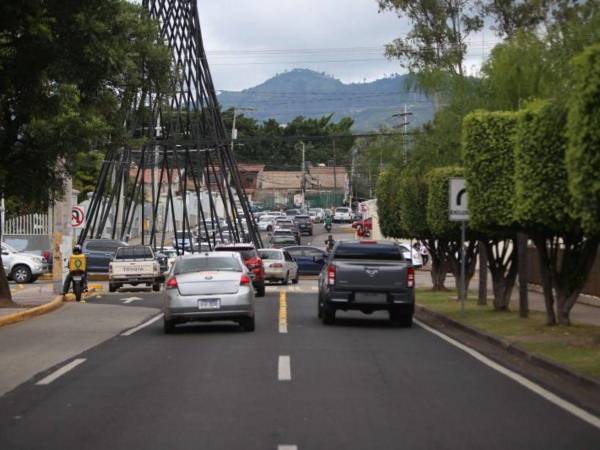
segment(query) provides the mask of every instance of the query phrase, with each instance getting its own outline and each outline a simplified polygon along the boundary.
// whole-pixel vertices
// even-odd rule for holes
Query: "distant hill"
[[[381,126],[394,126],[399,124],[402,119],[391,116],[404,111],[404,104],[408,104],[408,110],[414,114],[409,118],[410,126],[417,126],[430,120],[433,115],[433,106],[429,99],[423,94],[408,88],[408,75],[396,75],[371,82],[346,84],[331,76],[306,69],[296,69],[278,75],[255,87],[240,92],[224,91],[219,92],[219,100],[224,110],[232,106],[255,108],[256,112],[244,112],[244,114],[261,121],[273,118],[282,123],[287,123],[299,116],[314,118],[333,113],[336,121],[347,115],[355,120],[354,131],[361,132],[378,130]]]

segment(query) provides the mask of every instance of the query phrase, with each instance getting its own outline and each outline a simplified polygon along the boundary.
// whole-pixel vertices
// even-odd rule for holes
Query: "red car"
[[[370,237],[372,232],[373,226],[372,218],[369,218],[357,221],[352,223],[352,228],[356,229],[359,237]]]
[[[252,275],[252,282],[255,289],[257,297],[265,297],[265,274],[263,262],[253,244],[241,243],[239,244],[224,244],[216,246],[214,250],[217,251],[222,251],[235,252],[239,253],[244,263]]]

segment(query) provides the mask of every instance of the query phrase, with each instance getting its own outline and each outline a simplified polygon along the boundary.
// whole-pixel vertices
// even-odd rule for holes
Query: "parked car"
[[[388,311],[391,320],[405,326],[411,326],[414,312],[415,294],[415,272],[411,261],[404,258],[402,249],[396,243],[383,241],[343,241],[336,244],[319,276],[319,316],[325,324],[333,324],[337,310],[358,310],[368,314],[378,310]]]
[[[294,222],[300,234],[307,234],[311,237],[313,234],[313,224],[310,219],[310,216],[306,215],[296,215],[294,218]]]
[[[129,245],[121,240],[101,239],[90,239],[83,242],[82,250],[87,258],[87,266],[88,272],[104,273],[108,273],[109,269],[109,265],[119,247],[125,247]]]
[[[252,283],[256,291],[257,297],[264,297],[265,293],[265,275],[263,263],[254,245],[250,243],[246,243],[242,244],[220,244],[215,247],[215,252],[234,252],[239,253],[243,262],[248,269],[252,279]]]
[[[280,282],[284,285],[287,285],[291,280],[293,284],[297,284],[299,279],[299,274],[298,265],[289,252],[283,249],[272,249],[260,249],[259,254],[263,262],[265,270],[265,279],[272,282]]]
[[[351,208],[347,207],[339,207],[337,208],[336,208],[332,219],[334,223],[351,223],[352,221],[352,212]]]
[[[229,320],[239,323],[245,331],[253,332],[255,328],[254,291],[250,275],[241,258],[239,252],[220,251],[183,256],[177,259],[165,286],[165,291],[163,299],[163,309],[164,313],[163,324],[165,333],[173,333],[177,324],[195,321],[214,321]]]
[[[34,283],[39,276],[45,273],[47,265],[44,264],[44,259],[40,256],[18,251],[6,243],[2,243],[1,248],[2,260],[5,272],[7,275],[8,279],[12,280],[19,284]]]
[[[135,246],[118,247],[112,260],[109,264],[109,292],[115,292],[124,285],[128,285],[137,286],[141,284],[150,287],[156,292],[160,291],[162,275],[159,264],[151,247],[149,246],[135,245]]]
[[[315,275],[319,274],[328,256],[328,253],[316,247],[310,246],[290,246],[285,248],[296,261],[299,268],[300,275]]]

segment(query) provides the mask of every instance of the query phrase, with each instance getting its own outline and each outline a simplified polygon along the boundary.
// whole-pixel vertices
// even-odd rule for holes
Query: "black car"
[[[307,234],[312,237],[313,233],[313,224],[311,220],[309,215],[298,215],[294,217],[294,221],[298,230],[300,234]]]
[[[83,242],[82,251],[87,256],[87,272],[108,273],[109,269],[109,264],[112,260],[118,248],[128,246],[128,244],[120,240],[104,239],[90,239]]]

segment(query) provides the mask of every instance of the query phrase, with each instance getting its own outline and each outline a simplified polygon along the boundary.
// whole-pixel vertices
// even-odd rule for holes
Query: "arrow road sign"
[[[449,195],[449,221],[469,221],[468,204],[468,194],[466,188],[466,182],[464,178],[450,178]]]
[[[143,298],[135,297],[129,297],[131,298],[127,298],[123,299],[123,303],[125,304],[129,304],[136,301],[141,301],[142,299]]]

